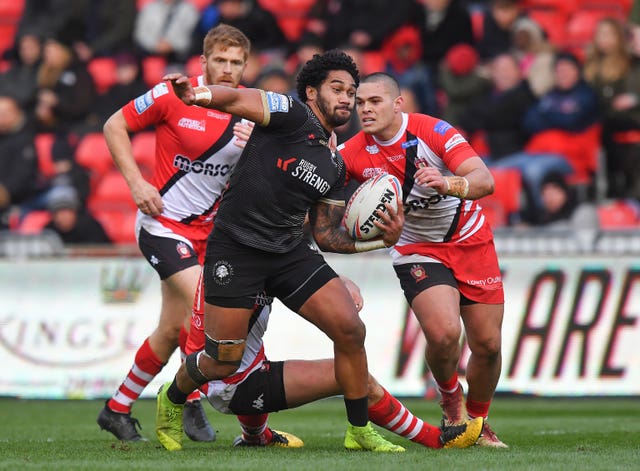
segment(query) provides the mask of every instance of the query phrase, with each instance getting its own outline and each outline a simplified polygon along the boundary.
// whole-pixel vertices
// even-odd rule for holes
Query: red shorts
[[[437,260],[452,271],[461,294],[472,301],[487,304],[504,304],[504,294],[501,273],[491,231],[486,223],[482,228],[471,237],[461,242],[423,243],[396,246],[395,250],[404,255],[421,255]],[[403,264],[401,258],[398,263]]]

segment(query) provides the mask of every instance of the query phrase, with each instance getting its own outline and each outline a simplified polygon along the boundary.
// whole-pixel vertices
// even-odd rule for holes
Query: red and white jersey
[[[443,176],[451,176],[462,161],[478,155],[459,132],[446,122],[427,115],[403,113],[402,126],[396,135],[388,141],[380,141],[373,136],[361,132],[338,147],[347,167],[347,177],[361,182],[380,173],[388,173],[396,176],[402,184],[405,215],[404,229],[396,247],[419,243],[459,242],[471,236],[486,223],[480,207],[476,202],[438,194],[435,190],[418,185],[414,179],[415,169],[427,165],[437,168]]]
[[[227,184],[231,172],[243,150],[234,145],[233,125],[238,119],[226,113],[197,106],[187,106],[177,97],[168,83],[162,82],[123,107],[123,114],[130,128],[135,132],[154,125],[156,134],[156,167],[150,182],[159,190],[164,206],[163,214],[154,218],[168,229],[191,240],[204,240],[211,230],[215,206]],[[203,76],[191,78],[193,86],[204,85]],[[150,218],[139,213],[138,219]]]

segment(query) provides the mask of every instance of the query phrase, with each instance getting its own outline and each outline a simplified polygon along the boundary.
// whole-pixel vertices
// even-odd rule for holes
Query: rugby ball
[[[381,218],[376,214],[378,210],[388,213],[384,203],[388,203],[395,208],[402,199],[402,188],[398,179],[392,175],[385,173],[369,178],[359,186],[348,201],[342,223],[353,239],[362,240],[371,239],[381,234],[381,230],[373,223]]]

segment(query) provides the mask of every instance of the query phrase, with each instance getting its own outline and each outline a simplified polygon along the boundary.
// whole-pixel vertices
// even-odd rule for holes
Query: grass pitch
[[[410,470],[425,469],[442,471],[449,470],[640,470],[640,402],[637,398],[589,399],[553,399],[497,397],[492,408],[491,424],[502,440],[510,445],[509,449],[494,450],[476,447],[463,450],[429,450],[383,430],[385,436],[407,448],[404,454],[383,454],[345,451],[341,446],[346,422],[342,399],[335,398],[271,415],[270,426],[293,433],[306,441],[303,449],[236,449],[231,447],[232,440],[240,432],[234,416],[222,416],[207,406],[207,413],[219,435],[214,444],[192,442],[185,437],[183,451],[170,453],[161,448],[154,435],[155,400],[141,400],[135,406],[133,415],[139,419],[150,442],[128,444],[117,441],[107,432],[100,431],[95,421],[103,401],[37,401],[0,399],[0,469],[5,470],[250,470]],[[408,398],[403,401],[415,414],[432,423],[438,424],[440,410],[435,402]]]

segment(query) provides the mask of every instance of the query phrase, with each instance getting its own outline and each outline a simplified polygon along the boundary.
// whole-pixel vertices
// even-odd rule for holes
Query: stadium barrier
[[[546,241],[519,235],[518,254],[510,237],[497,235],[506,300],[503,330],[503,369],[497,392],[558,396],[640,396],[640,350],[636,349],[640,333],[640,236],[634,233],[581,236],[548,236]],[[0,259],[0,395],[30,398],[87,398],[108,397],[117,387],[130,366],[138,346],[156,325],[161,297],[155,273],[134,249],[111,251],[104,249],[68,252],[63,256],[27,257],[12,244],[13,252],[23,256]],[[359,283],[366,303],[361,314],[367,326],[367,348],[371,372],[396,396],[427,396],[433,385],[423,359],[424,338],[401,292],[387,255],[381,252],[357,255],[325,255],[329,263],[339,272]],[[324,335],[276,301],[265,340],[269,359],[303,358],[310,359],[332,356],[332,344]],[[144,394],[152,397],[160,383],[171,379],[180,361],[176,354]],[[465,345],[460,368],[463,376],[469,352]]]

